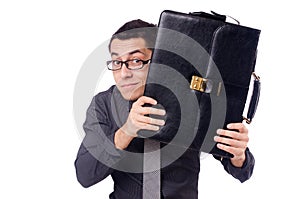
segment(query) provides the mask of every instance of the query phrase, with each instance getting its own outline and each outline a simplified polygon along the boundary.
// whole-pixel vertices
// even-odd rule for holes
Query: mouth
[[[124,88],[128,88],[138,85],[138,83],[128,83],[126,84],[122,84],[121,87]]]

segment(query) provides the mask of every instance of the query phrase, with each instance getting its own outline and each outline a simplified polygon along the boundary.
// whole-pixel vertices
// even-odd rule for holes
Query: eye
[[[112,63],[112,64],[117,66],[121,64],[121,61],[117,60],[113,60]]]
[[[134,64],[140,64],[141,60],[139,59],[133,59],[132,62]]]

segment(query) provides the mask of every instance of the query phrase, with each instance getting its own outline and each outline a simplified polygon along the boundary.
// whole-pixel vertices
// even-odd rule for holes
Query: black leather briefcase
[[[226,128],[227,123],[240,122],[245,118],[249,124],[254,115],[258,102],[260,87],[259,77],[254,75],[256,56],[260,30],[226,22],[226,16],[214,13],[210,14],[202,12],[192,13],[183,13],[167,10],[162,12],[159,20],[157,37],[148,76],[144,94],[157,100],[160,107],[165,109],[167,113],[165,117],[166,123],[158,132],[140,131],[139,136],[144,137],[150,137],[164,143],[201,151],[224,157],[231,157],[232,155],[217,148],[213,139],[218,128]],[[247,117],[242,117],[247,99],[251,78],[255,82]]]

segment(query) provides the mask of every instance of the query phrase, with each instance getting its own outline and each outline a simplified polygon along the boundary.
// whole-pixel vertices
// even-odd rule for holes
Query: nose
[[[132,71],[128,69],[126,63],[121,63],[123,64],[120,70],[121,74],[121,78],[124,78],[122,79],[127,78],[133,77],[132,76]]]

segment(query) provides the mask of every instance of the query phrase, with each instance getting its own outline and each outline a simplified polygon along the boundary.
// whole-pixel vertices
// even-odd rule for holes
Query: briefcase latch
[[[194,90],[196,90],[201,92],[205,92],[207,87],[208,80],[204,78],[196,76],[192,76],[192,79],[190,84],[190,88]]]

